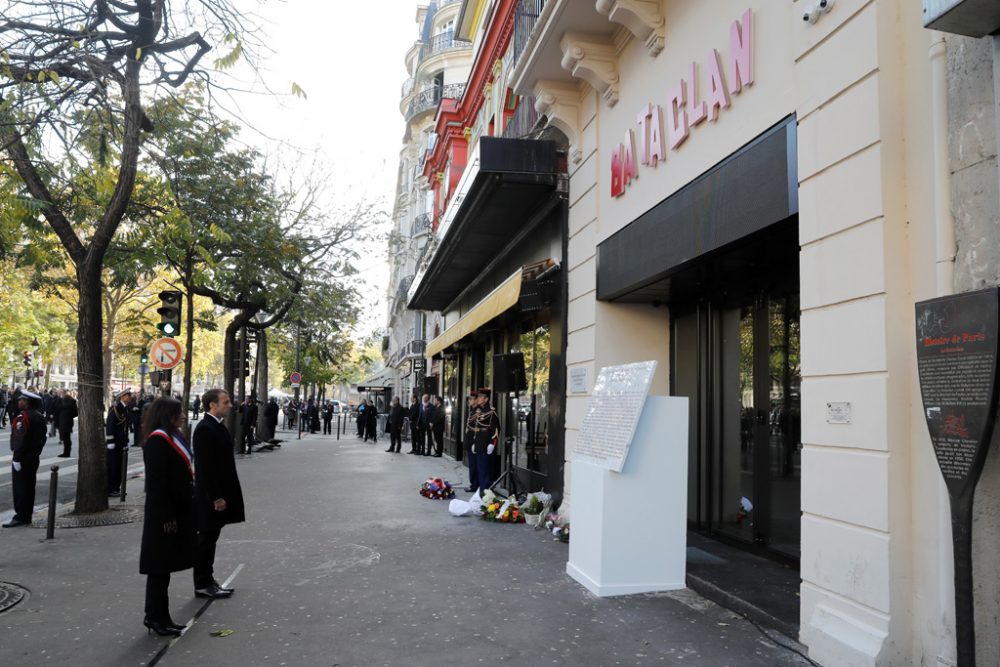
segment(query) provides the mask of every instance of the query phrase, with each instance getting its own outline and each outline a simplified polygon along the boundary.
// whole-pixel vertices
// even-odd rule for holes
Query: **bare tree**
[[[74,265],[79,293],[77,360],[80,390],[80,463],[76,502],[77,512],[96,512],[107,508],[102,407],[104,368],[102,332],[101,278],[106,252],[128,209],[133,192],[143,132],[154,131],[143,105],[169,87],[178,87],[199,71],[199,64],[212,45],[223,42],[242,50],[243,18],[227,0],[35,0],[6,0],[0,27],[0,150],[7,153],[28,194],[34,199]],[[96,154],[96,164],[107,177],[93,192],[80,193],[66,175],[90,164]],[[75,199],[85,195],[97,198],[97,215],[88,219],[74,219]]]

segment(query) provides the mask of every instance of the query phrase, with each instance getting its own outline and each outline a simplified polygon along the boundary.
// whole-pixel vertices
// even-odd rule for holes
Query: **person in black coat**
[[[377,410],[373,401],[368,399],[365,411],[365,430],[364,441],[367,442],[370,438],[373,443],[377,443],[377,424],[378,426]]]
[[[403,424],[406,418],[406,411],[402,406],[398,397],[393,397],[392,404],[386,422],[386,428],[390,436],[390,447],[385,451],[399,453],[401,450]]]
[[[433,414],[430,421],[430,430],[433,436],[434,450],[433,456],[438,457],[442,457],[443,453],[443,441],[446,416],[443,402],[440,396],[434,396],[432,400],[433,410]],[[427,454],[430,455],[431,445],[431,439],[428,437],[427,448]]]
[[[411,436],[411,447],[410,454],[415,454],[419,453],[418,448],[418,444],[419,428],[418,424],[420,415],[420,404],[416,396],[412,396],[410,405],[408,411],[407,419],[408,419]]]
[[[280,410],[276,399],[272,397],[265,408],[265,421],[267,428],[267,439],[271,439],[275,438],[279,414]]]
[[[433,435],[432,431],[436,410],[434,404],[430,399],[430,395],[425,394],[422,399],[420,415],[418,422],[419,432],[418,453],[426,456],[430,456],[433,445]]]
[[[146,411],[142,431],[145,437],[143,448],[146,482],[145,513],[138,571],[147,576],[144,625],[151,631],[163,636],[179,636],[184,626],[176,625],[170,616],[168,590],[171,573],[191,568],[194,563],[196,529],[193,502],[193,454],[180,429],[183,423],[181,402],[169,397],[161,397],[150,404]]]
[[[12,489],[15,514],[3,527],[8,528],[30,524],[34,506],[36,474],[40,463],[40,455],[46,439],[46,426],[44,416],[40,410],[41,396],[23,389],[17,399],[17,411],[11,415],[11,431],[10,446],[12,453]]]
[[[195,466],[195,507],[198,529],[197,546],[194,567],[194,584],[196,597],[211,598],[225,598],[231,596],[234,590],[221,587],[214,577],[214,562],[217,542],[223,525],[245,521],[244,499],[236,468],[232,437],[223,422],[233,408],[230,397],[224,390],[213,389],[204,393],[202,398],[205,415],[194,430],[193,443]]]
[[[72,442],[71,438],[75,419],[78,415],[78,407],[77,402],[70,391],[67,391],[62,398],[57,418],[60,441],[63,446],[63,452],[58,456],[65,459],[71,455]]]

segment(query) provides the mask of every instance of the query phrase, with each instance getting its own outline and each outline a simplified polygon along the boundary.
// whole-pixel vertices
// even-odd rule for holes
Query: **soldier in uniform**
[[[476,460],[478,484],[481,493],[489,488],[493,482],[492,469],[490,457],[495,451],[500,435],[500,425],[499,418],[490,401],[491,391],[488,387],[478,390],[478,405],[473,421],[473,450]]]
[[[12,415],[12,428],[10,445],[12,453],[12,487],[15,516],[2,525],[7,528],[30,524],[34,505],[36,476],[39,465],[40,455],[45,443],[46,435],[45,416],[40,412],[41,396],[23,389],[17,401],[17,413]]]
[[[469,484],[464,491],[469,492],[478,489],[478,470],[476,462],[476,458],[473,452],[473,441],[475,433],[475,416],[478,410],[478,393],[472,390],[467,399],[467,410],[465,424],[465,429],[463,439],[463,448],[466,459],[468,463],[469,473]]]
[[[107,414],[106,421],[106,439],[107,455],[106,462],[108,495],[113,497],[120,496],[121,472],[123,452],[127,451],[129,444],[129,433],[131,429],[133,416],[129,408],[132,398],[131,389],[126,389],[114,394],[113,403]]]

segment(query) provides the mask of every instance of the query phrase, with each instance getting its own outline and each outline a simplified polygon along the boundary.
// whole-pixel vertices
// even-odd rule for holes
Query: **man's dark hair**
[[[219,403],[221,395],[228,395],[228,392],[222,389],[211,389],[202,394],[202,404],[204,412],[209,412],[211,403]]]
[[[174,421],[181,413],[181,403],[173,398],[164,396],[156,399],[146,408],[142,425],[142,434],[144,441],[154,430],[161,429],[171,434],[176,430]]]

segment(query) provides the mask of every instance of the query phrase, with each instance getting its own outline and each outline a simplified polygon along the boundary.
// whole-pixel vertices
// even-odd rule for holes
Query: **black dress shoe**
[[[464,488],[465,493],[466,492],[472,492],[476,490],[476,489],[471,486],[468,486]]]
[[[176,637],[182,635],[182,626],[177,626],[171,623],[165,623],[146,617],[143,622],[144,626],[148,628],[148,633],[155,633],[160,636],[171,636]]]
[[[58,456],[58,458],[69,458],[71,455],[68,453],[64,453],[56,456]]]
[[[394,451],[394,449],[392,448],[388,449],[384,451],[388,453],[393,453]]]
[[[437,457],[441,457],[444,455],[440,453],[436,453],[432,456]]]
[[[199,588],[195,590],[195,596],[198,598],[218,599],[229,598],[232,594],[232,590],[222,589],[214,585],[203,588]]]
[[[16,517],[14,517],[1,525],[5,528],[10,528],[30,525],[30,521],[24,521]]]
[[[236,590],[233,588],[226,588],[222,586],[219,582],[213,580],[213,586],[220,591],[231,594]]]

